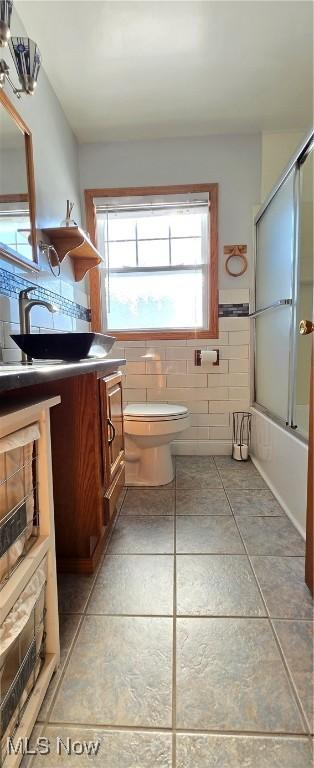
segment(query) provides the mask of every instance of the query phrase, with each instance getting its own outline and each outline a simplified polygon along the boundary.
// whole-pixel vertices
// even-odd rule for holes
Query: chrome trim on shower
[[[251,408],[263,414],[293,435],[301,442],[308,444],[307,438],[297,431],[297,427],[294,422],[296,386],[296,373],[297,351],[296,347],[297,325],[297,307],[300,260],[300,207],[301,189],[300,168],[314,147],[314,130],[312,129],[303,140],[297,149],[275,185],[254,218],[254,240],[253,265],[251,286],[252,300],[252,306],[255,307],[256,285],[256,267],[258,244],[258,231],[257,224],[281,187],[293,171],[295,175],[293,209],[293,241],[292,254],[291,299],[280,300],[274,304],[252,313],[248,316],[253,319],[265,311],[281,306],[291,306],[290,337],[289,372],[288,409],[286,423],[266,408],[257,402],[256,395],[256,323],[252,323],[251,334],[252,352],[250,369],[252,378],[251,385]]]
[[[292,312],[290,334],[289,384],[288,411],[287,425],[292,429],[298,428],[294,421],[296,397],[297,365],[297,344],[296,340],[297,334],[298,289],[299,285],[300,257],[300,219],[301,185],[300,160],[297,160],[295,168],[294,191],[294,198],[293,202],[294,210],[293,247],[292,282]]]
[[[247,316],[251,319],[255,318],[260,315],[267,311],[276,309],[283,306],[291,306],[292,304],[292,298],[288,298],[284,299],[281,299],[268,306],[255,311]]]
[[[272,189],[259,210],[254,219],[254,224],[256,225],[275,195],[283,184],[294,167],[299,163],[304,161],[313,147],[314,139],[314,130],[312,129],[305,137],[297,149],[279,178],[277,182]]]

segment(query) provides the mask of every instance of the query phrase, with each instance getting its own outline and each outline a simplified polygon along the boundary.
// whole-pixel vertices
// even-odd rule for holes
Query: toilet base
[[[148,448],[142,448],[140,452],[136,452],[136,447],[131,439],[127,437],[126,442],[126,455],[125,459],[126,481],[126,485],[135,486],[161,486],[170,483],[174,477],[174,467],[170,447],[170,443]]]

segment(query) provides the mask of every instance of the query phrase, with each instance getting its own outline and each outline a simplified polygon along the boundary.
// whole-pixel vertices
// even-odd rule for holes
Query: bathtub
[[[275,422],[269,417],[252,407],[252,432],[251,455],[253,461],[281,505],[301,535],[305,540],[307,491],[307,476],[308,446],[289,429],[286,429]]]
[[[304,437],[308,438],[309,420],[309,405],[295,405],[295,417],[298,428],[300,432]]]

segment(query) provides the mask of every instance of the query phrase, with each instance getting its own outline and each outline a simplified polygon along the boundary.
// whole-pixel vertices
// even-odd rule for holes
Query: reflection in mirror
[[[32,261],[33,257],[28,187],[25,136],[4,106],[0,102],[0,249],[13,256],[17,255]]]

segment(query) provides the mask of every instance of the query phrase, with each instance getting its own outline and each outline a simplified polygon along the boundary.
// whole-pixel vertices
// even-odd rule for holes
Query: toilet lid
[[[169,420],[182,418],[186,416],[189,412],[185,406],[173,404],[161,403],[133,403],[127,405],[124,410],[124,417],[128,420],[151,420],[149,421],[158,420]]]

